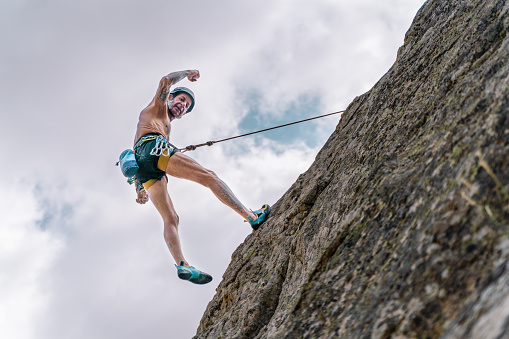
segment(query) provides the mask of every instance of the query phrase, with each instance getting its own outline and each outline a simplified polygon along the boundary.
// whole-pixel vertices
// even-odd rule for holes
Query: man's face
[[[187,111],[192,103],[192,99],[187,94],[183,93],[179,93],[169,101],[169,113],[175,118],[180,119]]]

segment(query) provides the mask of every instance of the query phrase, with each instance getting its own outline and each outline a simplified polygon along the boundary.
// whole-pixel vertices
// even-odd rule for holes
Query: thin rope
[[[227,138],[215,141],[208,141],[208,142],[196,145],[190,145],[183,149],[181,149],[181,152],[192,151],[199,147],[206,146],[211,146],[214,144],[243,137],[276,129],[296,124],[308,121],[325,117],[345,112],[345,110],[327,114],[326,114],[315,117],[302,120],[273,127],[260,130]]]

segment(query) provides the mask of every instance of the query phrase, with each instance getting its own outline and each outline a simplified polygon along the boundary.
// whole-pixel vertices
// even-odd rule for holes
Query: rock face
[[[509,36],[509,0],[429,0],[420,10],[406,36],[394,66],[369,92],[355,99],[308,171],[301,176],[275,205],[269,221],[249,236],[233,254],[232,261],[202,319],[195,338],[509,338]]]

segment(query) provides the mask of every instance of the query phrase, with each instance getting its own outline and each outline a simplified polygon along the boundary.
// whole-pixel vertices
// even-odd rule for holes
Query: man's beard
[[[167,103],[168,110],[171,115],[172,116],[177,119],[181,119],[182,118],[182,114],[177,116],[174,115],[172,111],[173,103],[174,103],[174,99],[170,99],[172,100],[168,100]]]

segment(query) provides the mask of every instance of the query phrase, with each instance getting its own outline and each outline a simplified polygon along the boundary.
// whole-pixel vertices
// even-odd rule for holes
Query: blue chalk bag
[[[129,178],[135,176],[139,169],[139,167],[136,161],[135,156],[133,151],[129,149],[128,149],[124,151],[123,151],[120,156],[119,158],[119,162],[121,170],[124,176]]]

